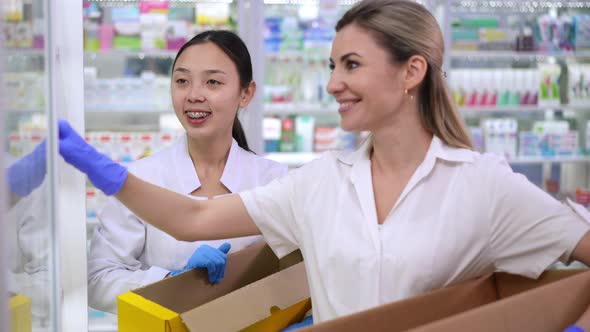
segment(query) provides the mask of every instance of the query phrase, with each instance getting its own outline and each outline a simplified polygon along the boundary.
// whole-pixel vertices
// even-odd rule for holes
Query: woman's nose
[[[205,96],[202,87],[198,86],[193,86],[190,91],[188,96],[188,100],[191,102],[201,102],[205,100]]]
[[[344,85],[341,79],[334,73],[332,73],[329,80],[327,85],[326,88],[327,93],[334,96],[335,95],[342,91],[344,87]]]

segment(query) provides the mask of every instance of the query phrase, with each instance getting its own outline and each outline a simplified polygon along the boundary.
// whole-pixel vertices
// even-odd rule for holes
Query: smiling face
[[[172,73],[171,91],[174,110],[179,120],[187,132],[188,136],[195,139],[212,139],[216,137],[227,135],[231,136],[234,119],[239,108],[246,106],[250,99],[246,89],[241,89],[239,73],[235,64],[218,46],[211,42],[188,46],[178,57]]]
[[[340,105],[341,125],[344,130],[351,131],[373,131],[394,121],[401,111],[405,95],[404,79],[405,71],[403,65],[394,65],[389,54],[383,48],[378,45],[370,33],[354,24],[349,24],[337,32],[332,47],[330,62],[332,73],[326,90],[333,96]]]

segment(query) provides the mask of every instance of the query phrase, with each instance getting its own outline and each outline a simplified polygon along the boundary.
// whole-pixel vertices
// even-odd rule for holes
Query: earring
[[[412,101],[414,98],[414,96],[410,94],[409,95],[408,89],[405,89],[404,92],[407,96],[408,94],[410,98]]]

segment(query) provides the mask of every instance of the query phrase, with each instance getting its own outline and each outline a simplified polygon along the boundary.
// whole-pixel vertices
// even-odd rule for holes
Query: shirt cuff
[[[171,272],[171,271],[156,266],[152,266],[145,272],[147,272],[144,279],[144,283],[145,285],[157,282],[165,278],[167,274]]]

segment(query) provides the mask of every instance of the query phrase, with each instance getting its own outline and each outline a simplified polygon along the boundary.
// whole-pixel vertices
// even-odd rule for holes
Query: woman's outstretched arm
[[[121,188],[115,196],[119,200],[142,219],[179,240],[190,241],[229,238],[260,234],[259,230],[249,215],[239,195],[230,195],[211,200],[197,201],[185,196],[148,183],[128,172],[127,177]]]
[[[141,180],[128,172],[126,168],[115,162],[107,156],[99,152],[89,144],[64,120],[59,120],[58,124],[59,134],[59,150],[65,161],[87,175],[89,179],[95,186],[108,195],[114,195],[133,212],[147,222],[167,233],[179,240],[190,241],[228,238],[259,234],[260,232],[251,219],[239,195],[232,195],[217,199],[205,201],[197,201]]]

